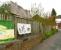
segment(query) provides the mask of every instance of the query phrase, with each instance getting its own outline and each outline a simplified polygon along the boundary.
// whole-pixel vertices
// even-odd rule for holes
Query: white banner
[[[29,24],[17,23],[17,27],[19,34],[26,34],[31,33],[31,24]]]

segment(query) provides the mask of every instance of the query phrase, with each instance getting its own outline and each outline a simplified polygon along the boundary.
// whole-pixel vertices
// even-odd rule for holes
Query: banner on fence
[[[31,33],[31,24],[27,24],[21,23],[17,23],[18,34],[19,32],[20,36],[22,34],[26,34]]]

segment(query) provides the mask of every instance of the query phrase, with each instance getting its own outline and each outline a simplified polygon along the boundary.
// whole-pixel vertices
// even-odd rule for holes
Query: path
[[[50,37],[50,38],[46,40],[41,44],[31,49],[32,50],[61,50],[61,31],[58,32],[54,35]]]

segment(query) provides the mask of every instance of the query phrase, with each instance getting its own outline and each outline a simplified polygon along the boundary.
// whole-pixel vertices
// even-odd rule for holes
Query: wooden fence
[[[41,23],[39,23],[30,19],[28,19],[16,17],[14,20],[15,26],[15,33],[17,37],[17,23],[22,23],[31,24],[31,34],[36,34],[41,33],[42,29],[42,27]]]

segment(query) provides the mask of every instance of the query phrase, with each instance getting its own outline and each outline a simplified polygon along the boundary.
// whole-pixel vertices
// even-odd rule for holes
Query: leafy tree
[[[55,22],[56,14],[57,14],[54,8],[53,7],[51,14],[51,18],[50,16],[48,23],[49,21],[49,24],[53,26],[53,25],[57,24]]]

